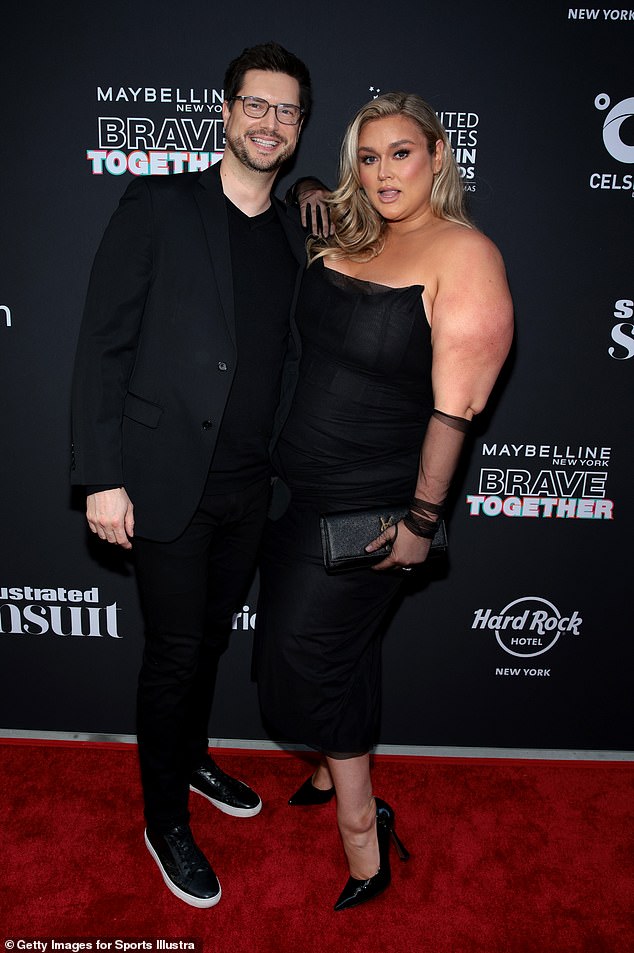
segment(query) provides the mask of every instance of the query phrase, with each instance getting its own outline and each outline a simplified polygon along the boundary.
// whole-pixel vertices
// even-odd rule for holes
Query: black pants
[[[175,542],[161,543],[138,537],[132,542],[145,624],[145,647],[139,679],[137,705],[137,735],[147,825],[162,831],[177,823],[188,823],[189,780],[192,769],[201,763],[208,749],[208,725],[219,658],[227,645],[234,611],[239,610],[247,593],[266,516],[269,486],[266,480],[234,494],[204,497],[189,527]]]

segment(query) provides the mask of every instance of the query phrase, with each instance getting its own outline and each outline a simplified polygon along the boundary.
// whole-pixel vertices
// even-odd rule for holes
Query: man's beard
[[[232,138],[226,137],[226,146],[245,167],[256,172],[265,173],[275,171],[289,159],[293,151],[287,140],[277,136],[271,136],[271,132],[249,130],[246,135]],[[249,152],[246,145],[246,137],[260,135],[267,138],[274,138],[283,145],[282,150],[273,156],[252,156]]]

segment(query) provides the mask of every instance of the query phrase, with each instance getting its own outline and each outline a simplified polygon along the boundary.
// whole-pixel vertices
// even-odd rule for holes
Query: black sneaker
[[[220,810],[227,814],[238,817],[251,817],[257,815],[262,807],[262,802],[259,796],[243,782],[233,778],[221,770],[208,755],[205,762],[192,773],[190,780],[190,790],[205,797]]]
[[[205,856],[195,843],[189,825],[176,825],[167,832],[150,833],[146,828],[145,841],[149,851],[157,863],[168,889],[187,904],[200,908],[207,908],[216,905],[221,897],[221,887],[215,874]]]

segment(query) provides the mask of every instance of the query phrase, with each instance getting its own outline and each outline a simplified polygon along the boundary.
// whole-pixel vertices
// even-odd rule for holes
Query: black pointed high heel
[[[289,805],[296,806],[304,806],[319,805],[327,803],[331,800],[335,793],[335,788],[323,789],[318,789],[312,784],[313,776],[308,778],[288,801]]]
[[[379,798],[375,798],[376,804],[376,823],[380,865],[376,874],[367,880],[358,880],[350,876],[333,909],[340,910],[351,908],[373,899],[390,885],[391,875],[389,856],[390,838],[393,842],[398,856],[401,861],[407,861],[410,855],[396,834],[394,827],[394,812],[390,806]]]

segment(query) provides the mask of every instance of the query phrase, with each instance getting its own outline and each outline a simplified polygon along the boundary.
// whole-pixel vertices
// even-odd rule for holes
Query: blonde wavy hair
[[[312,237],[307,242],[309,264],[321,257],[337,259],[350,258],[356,261],[366,261],[380,253],[385,240],[386,222],[371,204],[362,187],[359,175],[358,143],[361,130],[367,122],[382,118],[402,115],[413,120],[420,128],[427,141],[430,155],[434,153],[437,141],[441,139],[444,145],[441,170],[434,176],[430,202],[433,214],[440,218],[473,228],[465,209],[463,188],[458,168],[446,132],[432,107],[417,95],[401,92],[391,92],[380,96],[362,107],[347,127],[340,151],[339,184],[326,200],[335,229],[335,234],[327,239]]]

